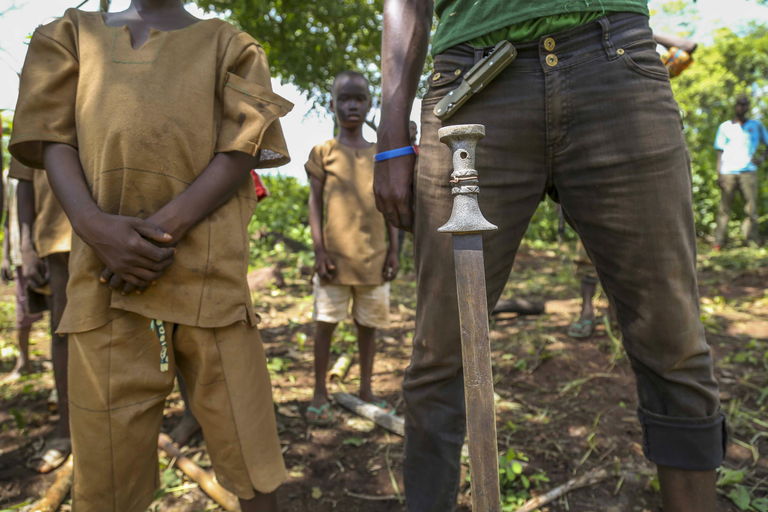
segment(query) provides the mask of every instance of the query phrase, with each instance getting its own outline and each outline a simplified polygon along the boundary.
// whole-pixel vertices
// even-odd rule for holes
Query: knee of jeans
[[[460,434],[462,439],[465,426],[465,407],[464,400],[463,379],[460,377],[426,384],[422,382],[417,385],[408,385],[407,378],[404,384],[404,397],[406,404],[406,429],[412,429],[437,435],[447,432],[455,432]]]

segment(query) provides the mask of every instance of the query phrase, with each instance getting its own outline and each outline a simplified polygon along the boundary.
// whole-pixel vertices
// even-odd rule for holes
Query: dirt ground
[[[553,246],[548,248],[524,247],[503,296],[547,300],[546,313],[540,316],[501,315],[493,320],[491,338],[494,360],[499,450],[508,465],[522,462],[523,473],[503,472],[504,510],[514,511],[524,501],[576,477],[605,468],[611,476],[541,507],[542,511],[648,512],[660,510],[658,487],[652,467],[642,456],[633,377],[619,340],[607,322],[599,325],[590,340],[576,341],[564,333],[578,311],[578,286],[567,252]],[[272,374],[280,434],[290,478],[278,495],[284,512],[395,512],[404,510],[402,475],[403,439],[337,406],[337,424],[327,428],[309,427],[302,416],[312,393],[312,304],[309,280],[303,279],[257,294],[254,298],[262,317],[262,331]],[[768,510],[768,250],[736,249],[700,256],[702,316],[717,362],[717,375],[722,385],[723,408],[730,419],[731,437],[728,461],[719,478],[720,510]],[[20,381],[0,383],[0,510],[22,510],[42,493],[55,476],[37,476],[23,465],[51,429],[54,416],[47,403],[52,383],[45,326],[40,322],[33,333],[35,372]],[[414,320],[414,276],[405,272],[393,286],[392,327],[380,334],[374,381],[375,391],[402,412],[404,408],[400,386],[409,358]],[[160,458],[163,486],[150,510],[187,512],[221,510],[193,483],[165,459]],[[3,320],[0,371],[8,372],[14,363],[12,287],[2,288],[0,316]],[[183,408],[178,392],[168,398],[164,428],[168,431],[178,422]],[[202,438],[196,437],[183,451],[205,468],[210,465]],[[354,352],[354,331],[348,326],[340,327],[334,350]],[[344,382],[332,384],[330,391],[357,392],[358,370],[354,364]],[[471,501],[469,483],[463,478],[459,510],[467,512]],[[607,314],[607,301],[601,297],[597,301],[599,315]],[[60,510],[71,510],[67,502]]]

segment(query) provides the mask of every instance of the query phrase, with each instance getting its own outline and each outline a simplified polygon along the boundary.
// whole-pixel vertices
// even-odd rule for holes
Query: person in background
[[[732,204],[736,191],[740,191],[745,203],[745,218],[742,225],[742,232],[746,241],[759,243],[758,222],[758,169],[768,156],[768,131],[761,122],[749,118],[750,98],[743,94],[737,97],[734,108],[734,117],[719,126],[714,144],[717,155],[716,169],[718,174],[718,184],[721,190],[721,199],[718,211],[714,245],[714,250],[719,250],[726,244]],[[764,145],[762,153],[758,151],[761,145]]]
[[[399,268],[397,230],[389,225],[376,209],[372,186],[375,145],[365,140],[361,129],[371,105],[369,83],[362,74],[347,70],[336,77],[332,87],[332,109],[340,128],[338,136],[314,147],[305,166],[310,185],[309,218],[315,255],[315,273],[313,280],[315,333],[314,350],[315,384],[313,398],[304,415],[309,423],[324,425],[332,424],[335,418],[327,395],[326,378],[333,332],[339,322],[347,318],[351,300],[352,314],[357,328],[360,368],[360,399],[387,408],[387,404],[373,394],[371,382],[375,355],[375,338],[377,329],[385,328],[388,324],[390,282],[396,277]]]

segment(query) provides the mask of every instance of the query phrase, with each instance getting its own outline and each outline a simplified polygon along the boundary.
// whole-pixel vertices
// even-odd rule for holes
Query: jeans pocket
[[[622,54],[620,58],[630,70],[642,76],[653,79],[667,82],[669,79],[669,74],[660,57],[655,48],[656,46],[652,40],[635,42],[616,51]]]
[[[438,101],[459,85],[460,81],[473,64],[471,59],[452,58],[451,56],[438,56],[435,60],[433,73],[429,76],[428,83],[428,89],[422,101],[422,105],[434,106]]]

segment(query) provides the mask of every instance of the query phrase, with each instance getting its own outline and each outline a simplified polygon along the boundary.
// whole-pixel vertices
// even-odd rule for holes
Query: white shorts
[[[357,323],[364,326],[375,328],[388,328],[389,298],[390,286],[389,282],[379,285],[346,285],[322,284],[316,274],[313,278],[314,310],[313,320],[329,323],[337,323],[344,320],[348,317],[350,298],[352,302],[352,316]]]

